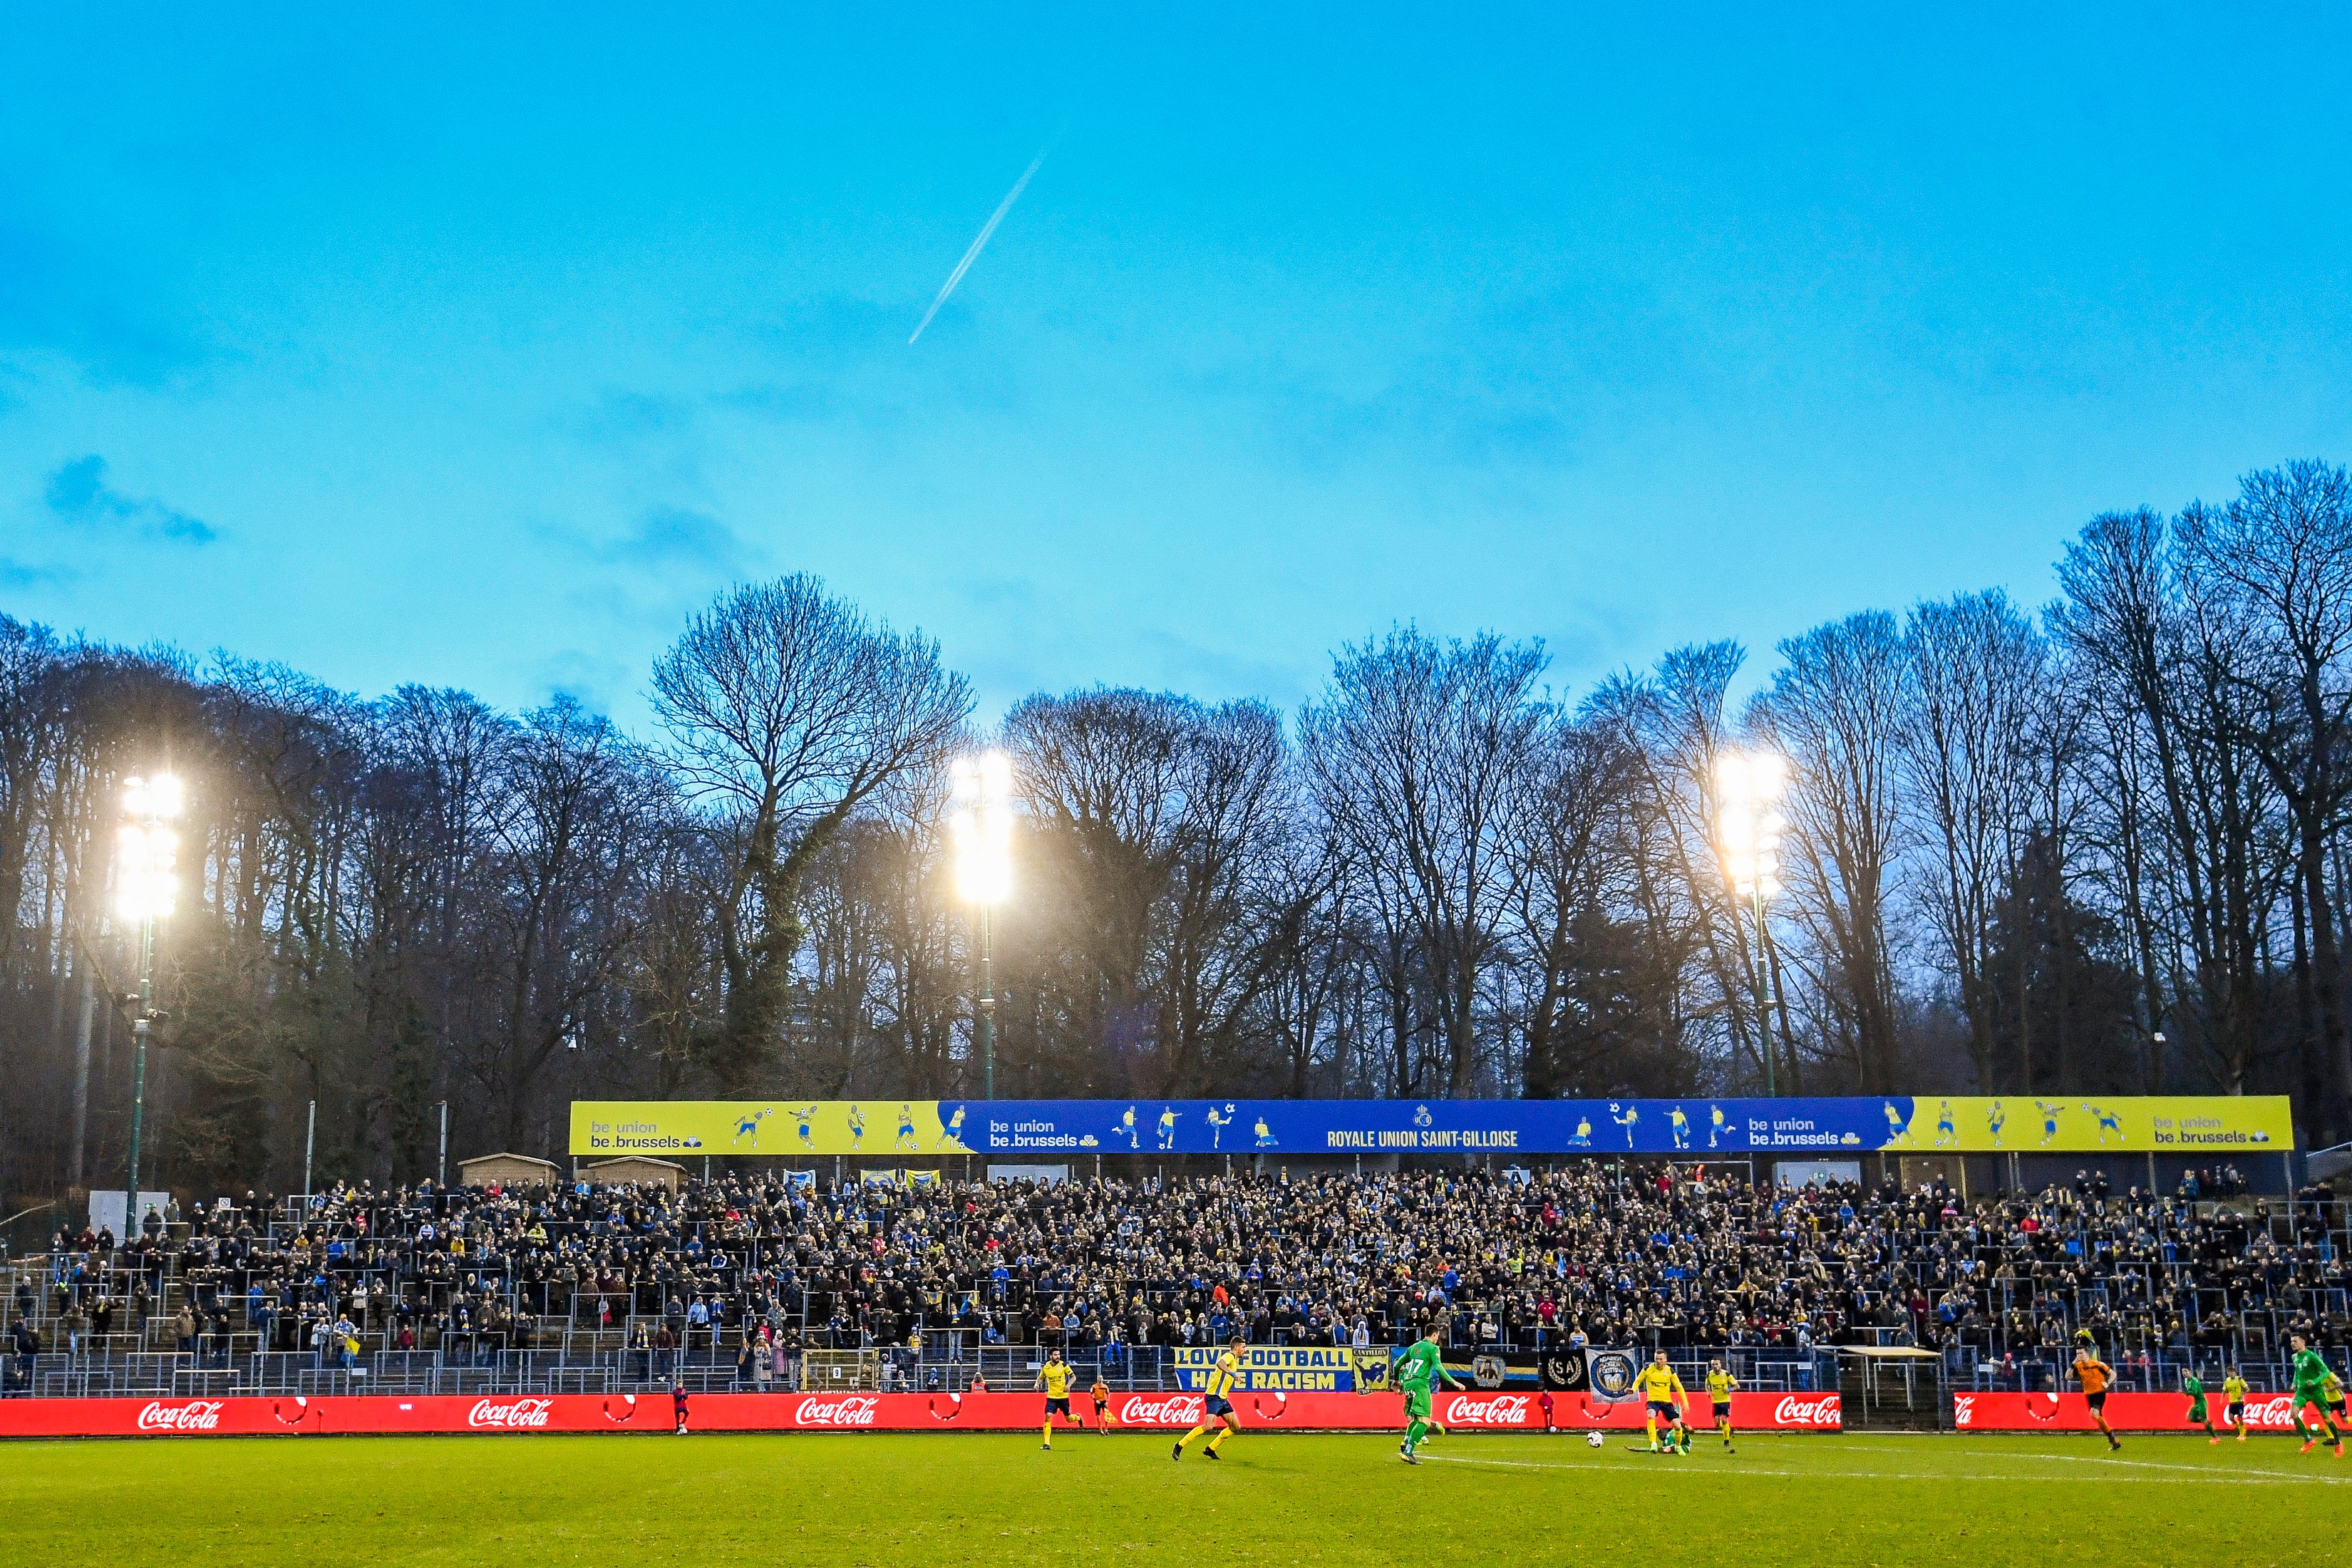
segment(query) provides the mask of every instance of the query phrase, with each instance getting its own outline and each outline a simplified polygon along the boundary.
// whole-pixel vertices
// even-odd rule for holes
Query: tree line
[[[1000,1094],[1538,1096],[1719,1092],[2290,1093],[2309,1142],[2352,1138],[2344,934],[2352,896],[2352,489],[2342,468],[2302,461],[2248,476],[2228,502],[2097,516],[2063,551],[2055,601],[2037,611],[1995,590],[1844,617],[1791,636],[1752,690],[1738,644],[1694,644],[1562,698],[1540,642],[1399,628],[1337,650],[1323,690],[1298,711],[1106,687],[1024,698],[991,730],[934,643],[875,621],[806,575],[731,588],[694,618],[650,672],[654,732],[635,737],[566,698],[519,714],[423,686],[363,701],[281,666],[107,646],[0,616],[0,1049],[5,1050],[0,1187],[38,1196],[121,1183],[137,936],[111,910],[111,851],[126,776],[169,767],[187,782],[179,906],[161,930],[148,1146],[175,1186],[296,1186],[312,1100],[320,1173],[408,1181],[431,1173],[446,1100],[455,1156],[499,1147],[558,1157],[572,1098],[973,1096],[974,923],[956,898],[945,821],[950,760],[994,745],[1013,762],[1015,892],[993,917]],[[1759,929],[1718,853],[1724,759],[1761,751],[1787,759],[1782,865]]]

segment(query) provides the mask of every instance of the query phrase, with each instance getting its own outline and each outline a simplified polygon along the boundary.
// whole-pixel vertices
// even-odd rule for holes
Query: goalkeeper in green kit
[[[2182,1392],[2190,1400],[2186,1420],[2201,1426],[2208,1435],[2210,1443],[2217,1444],[2221,1440],[2211,1423],[2205,1386],[2192,1367],[2184,1366],[2181,1373]]]
[[[1399,1454],[1403,1462],[1417,1465],[1416,1449],[1432,1430],[1444,1431],[1431,1419],[1433,1379],[1458,1390],[1463,1386],[1444,1372],[1442,1352],[1436,1340],[1440,1331],[1433,1322],[1398,1362],[1394,1376],[1403,1394],[1409,1426]]]
[[[2289,1340],[2293,1354],[2290,1413],[2298,1432],[2305,1437],[2301,1452],[2308,1453],[2319,1437],[2304,1424],[2303,1410],[2307,1404],[2317,1411],[2336,1458],[2344,1458],[2344,1436],[2330,1414],[2327,1386],[2336,1377],[2322,1355],[2299,1334]]]

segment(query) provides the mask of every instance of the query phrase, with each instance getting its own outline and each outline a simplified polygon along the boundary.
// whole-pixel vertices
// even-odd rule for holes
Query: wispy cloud
[[[63,521],[85,525],[130,527],[140,531],[201,546],[215,542],[219,534],[210,524],[152,498],[139,500],[114,489],[106,482],[107,464],[100,455],[91,454],[64,464],[49,477],[43,498],[50,512]]]
[[[78,574],[68,568],[24,564],[9,557],[0,556],[0,587],[25,588],[58,586],[73,579]]]
[[[1051,149],[1050,144],[1036,155],[999,205],[951,272],[908,340],[910,346],[917,341],[961,281],[1044,162]]]
[[[701,566],[730,573],[741,565],[748,552],[742,540],[730,526],[709,514],[685,508],[664,506],[646,510],[625,533],[595,548],[598,557],[616,563],[651,567],[669,565]]]

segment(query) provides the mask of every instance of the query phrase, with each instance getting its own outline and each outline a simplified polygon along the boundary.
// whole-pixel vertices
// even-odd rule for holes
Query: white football
[[[1603,1447],[1605,1440],[1602,1434],[1597,1430],[1588,1432],[1586,1438],[1587,1446],[1593,1448]]]

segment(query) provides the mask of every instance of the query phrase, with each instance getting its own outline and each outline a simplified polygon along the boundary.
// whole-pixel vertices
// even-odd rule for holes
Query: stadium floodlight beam
[[[176,854],[179,837],[168,824],[179,817],[184,805],[182,782],[172,774],[126,777],[123,787],[123,822],[118,831],[115,869],[117,911],[139,929],[139,975],[138,1011],[134,1020],[133,1087],[128,1158],[124,1246],[128,1246],[138,1232],[144,1071],[153,1018],[152,966],[156,922],[173,914],[177,892]]]
[[[984,1099],[993,1100],[994,999],[992,983],[992,910],[1010,893],[1011,764],[1004,753],[994,750],[959,760],[953,765],[953,806],[950,817],[959,896],[976,908],[979,925],[979,970],[975,1030],[984,1074]]]
[[[1717,761],[1717,847],[1734,898],[1747,904],[1754,921],[1757,949],[1752,970],[1767,1097],[1777,1095],[1769,997],[1764,975],[1769,955],[1768,903],[1780,889],[1780,847],[1787,822],[1779,806],[1786,785],[1787,762],[1775,752],[1727,752]]]

